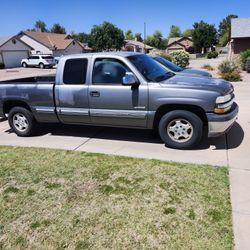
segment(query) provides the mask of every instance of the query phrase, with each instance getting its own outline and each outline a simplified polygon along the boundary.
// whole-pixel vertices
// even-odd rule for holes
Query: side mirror
[[[126,72],[125,76],[123,78],[123,85],[128,86],[138,85],[138,81],[137,80],[132,72]]]

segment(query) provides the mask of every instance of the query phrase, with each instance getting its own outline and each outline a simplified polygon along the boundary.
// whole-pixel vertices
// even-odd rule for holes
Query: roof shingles
[[[25,31],[23,33],[37,41],[41,43],[47,47],[53,50],[55,49],[60,50],[66,49],[74,40],[75,39],[70,38],[68,35],[64,34],[49,33],[43,32]]]
[[[236,19],[231,19],[231,38],[245,38],[250,37],[250,18],[234,18]]]

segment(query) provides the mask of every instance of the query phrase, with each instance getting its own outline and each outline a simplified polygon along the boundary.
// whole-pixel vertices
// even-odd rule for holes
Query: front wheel
[[[27,68],[28,67],[27,63],[23,62],[22,65],[23,68]]]
[[[10,110],[8,117],[9,124],[11,128],[18,136],[23,137],[27,137],[33,135],[33,134],[35,131],[36,126],[36,122],[34,117],[32,113],[28,110],[22,107],[15,107]]]
[[[45,68],[45,65],[42,63],[40,63],[39,66],[42,70],[43,69]]]
[[[175,110],[177,111],[172,111],[165,114],[161,119],[159,123],[159,134],[161,138],[165,143],[169,147],[179,149],[185,149],[192,148],[200,142],[202,136],[203,128],[203,123],[199,117],[195,114],[189,111],[181,110]]]

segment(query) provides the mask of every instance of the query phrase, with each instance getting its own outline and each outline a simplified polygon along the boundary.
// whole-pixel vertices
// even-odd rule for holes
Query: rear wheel
[[[200,142],[202,135],[203,128],[203,124],[200,118],[195,114],[189,111],[181,110],[175,110],[177,111],[172,111],[166,114],[161,118],[158,129],[159,129],[159,134],[161,138],[165,143],[169,147],[179,149],[185,149],[192,148]]]
[[[15,107],[10,110],[8,117],[9,124],[12,129],[18,136],[25,137],[32,136],[30,135],[34,134],[36,126],[36,122],[34,117],[32,113],[28,110],[22,107]]]
[[[23,62],[22,65],[22,67],[27,68],[28,67],[27,63]]]

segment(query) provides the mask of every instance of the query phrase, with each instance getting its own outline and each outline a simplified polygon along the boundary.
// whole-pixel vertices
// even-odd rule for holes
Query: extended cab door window
[[[64,70],[63,79],[64,84],[85,84],[86,82],[86,75],[87,71],[88,61],[87,59],[68,59],[65,64]]]
[[[131,72],[131,70],[122,62],[118,60],[107,58],[109,59],[104,58],[100,58],[100,59],[95,60],[93,71],[92,80],[92,84],[95,85],[105,85],[122,84],[123,80],[124,75],[125,77],[126,72]]]

